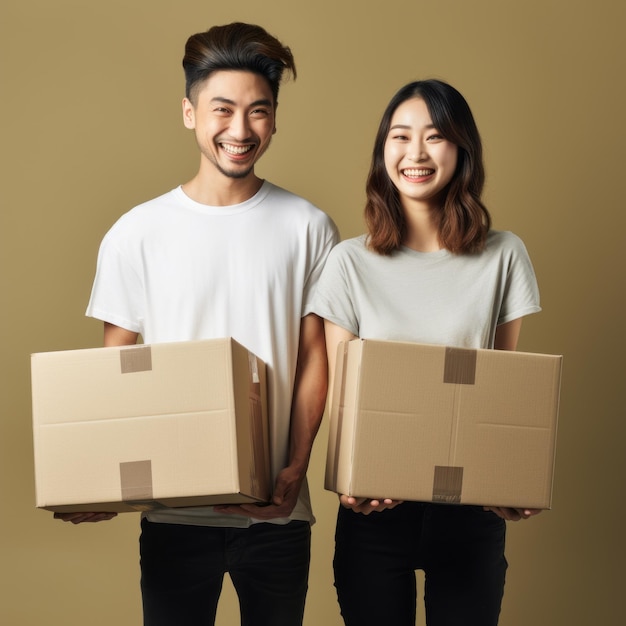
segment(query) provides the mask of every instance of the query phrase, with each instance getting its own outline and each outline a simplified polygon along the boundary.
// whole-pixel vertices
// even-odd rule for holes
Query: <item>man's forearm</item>
[[[304,475],[307,469],[313,444],[321,423],[325,407],[328,384],[328,368],[322,319],[311,314],[303,319],[300,337],[300,345],[292,405],[291,418],[289,466]]]

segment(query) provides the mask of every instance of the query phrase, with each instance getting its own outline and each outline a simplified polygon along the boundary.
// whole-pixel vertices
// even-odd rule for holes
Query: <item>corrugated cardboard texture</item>
[[[268,501],[270,489],[265,369],[263,362],[231,338],[119,348],[105,348],[34,354],[32,360],[33,425],[37,506],[57,511],[126,511],[171,506],[191,506],[222,503]]]
[[[326,489],[357,496],[484,505],[550,508],[562,359],[558,356],[487,350],[463,350],[401,342],[355,340],[340,346],[332,403],[326,482]]]

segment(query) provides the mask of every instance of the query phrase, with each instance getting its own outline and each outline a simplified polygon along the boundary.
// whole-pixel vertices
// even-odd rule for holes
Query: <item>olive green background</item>
[[[283,86],[278,113],[278,133],[258,169],[261,175],[314,201],[335,219],[344,237],[360,234],[364,183],[377,122],[394,90],[416,78],[439,77],[458,87],[473,108],[485,144],[487,171],[486,199],[496,228],[512,230],[525,240],[538,274],[544,311],[525,322],[519,349],[565,355],[553,509],[530,521],[509,525],[508,554],[510,566],[501,622],[504,626],[622,624],[625,550],[623,525],[625,416],[624,405],[624,154],[626,101],[624,83],[626,5],[620,1],[492,0],[351,2],[338,0],[251,2],[136,0],[7,0],[0,9],[0,138],[0,351],[0,623],[13,626],[141,624],[136,514],[125,514],[110,522],[73,527],[34,507],[29,355],[33,352],[98,346],[101,340],[101,324],[84,317],[100,239],[117,217],[134,205],[164,192],[194,175],[198,159],[194,139],[181,123],[180,102],[183,95],[182,50],[187,36],[215,24],[239,20],[261,23],[293,49],[300,78]],[[332,537],[337,497],[322,490],[326,424],[316,444],[310,475],[317,518],[306,626],[340,626],[331,573]],[[228,585],[220,607],[220,624],[238,624],[236,599]]]

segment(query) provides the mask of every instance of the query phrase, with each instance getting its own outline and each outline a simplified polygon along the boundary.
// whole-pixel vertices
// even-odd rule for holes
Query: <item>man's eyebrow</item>
[[[273,106],[273,102],[271,100],[267,99],[260,99],[250,104],[250,106],[264,106],[271,107]]]
[[[211,99],[211,102],[217,102],[233,106],[237,106],[236,102],[228,98],[219,96],[216,96]],[[260,99],[253,102],[248,105],[250,107],[263,106],[272,107],[273,105],[272,101],[268,99]]]

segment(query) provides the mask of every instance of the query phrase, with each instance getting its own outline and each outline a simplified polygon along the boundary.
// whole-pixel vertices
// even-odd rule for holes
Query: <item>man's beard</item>
[[[245,170],[230,171],[225,169],[218,164],[214,163],[215,166],[218,171],[225,176],[232,179],[242,179],[247,177],[254,169],[254,164]]]

